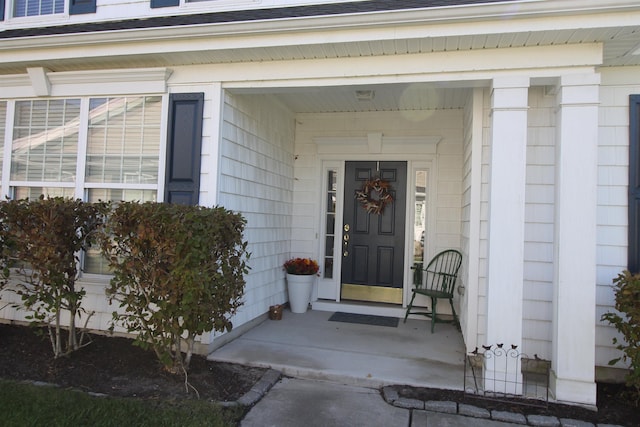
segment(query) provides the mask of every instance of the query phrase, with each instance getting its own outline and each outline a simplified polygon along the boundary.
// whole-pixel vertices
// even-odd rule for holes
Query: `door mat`
[[[341,312],[336,312],[327,320],[331,321],[362,324],[378,326],[397,327],[399,319],[394,317],[379,316],[371,315],[357,314]]]

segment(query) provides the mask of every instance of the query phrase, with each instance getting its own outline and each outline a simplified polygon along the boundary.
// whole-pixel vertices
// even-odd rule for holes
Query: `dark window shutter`
[[[185,94],[174,94],[170,95],[168,130],[166,173],[165,188],[165,202],[179,204],[198,205],[200,177],[202,126],[204,93],[187,93]]]
[[[151,0],[150,4],[151,8],[160,8],[165,7],[178,6],[180,2],[179,0]]]
[[[2,21],[4,20],[5,6],[5,0],[0,0],[0,21]]]
[[[70,0],[69,7],[69,15],[81,14],[96,13],[96,0]]]
[[[628,269],[633,273],[638,273],[640,270],[640,95],[630,95],[629,138],[629,165],[628,208]]]

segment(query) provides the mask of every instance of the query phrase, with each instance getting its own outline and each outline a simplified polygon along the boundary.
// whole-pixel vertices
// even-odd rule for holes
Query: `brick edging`
[[[234,406],[238,405],[247,406],[252,406],[265,396],[268,391],[279,381],[282,376],[282,372],[272,369],[268,369],[261,378],[252,388],[236,401],[230,402],[218,402],[224,406]]]
[[[554,416],[530,415],[526,415],[505,411],[489,410],[471,405],[454,402],[455,401],[425,401],[400,397],[397,391],[392,386],[386,386],[382,388],[382,396],[387,403],[400,408],[422,410],[450,414],[510,423],[520,425],[527,425],[537,427],[559,427],[563,426],[588,427],[594,427],[594,423],[571,419],[560,419]],[[598,427],[623,427],[606,424],[597,424]]]

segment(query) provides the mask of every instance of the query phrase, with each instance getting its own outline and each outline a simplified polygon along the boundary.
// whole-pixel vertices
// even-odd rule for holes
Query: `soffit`
[[[633,54],[640,49],[640,22],[631,17],[622,25],[604,26],[591,21],[580,28],[572,28],[570,23],[556,29],[539,18],[534,22],[536,26],[511,26],[508,31],[497,25],[489,31],[475,33],[467,27],[448,36],[435,32],[430,36],[430,28],[426,23],[421,33],[408,36],[400,31],[398,37],[389,37],[387,32],[385,39],[376,39],[376,28],[390,28],[383,26],[362,30],[369,36],[352,41],[326,37],[330,42],[319,40],[298,40],[294,33],[280,43],[246,43],[243,47],[225,44],[226,36],[198,34],[199,40],[210,40],[206,47],[190,50],[192,39],[183,34],[177,38],[182,41],[169,49],[145,48],[145,44],[160,43],[161,38],[167,41],[176,41],[170,28],[158,38],[137,42],[137,46],[143,46],[142,50],[128,51],[126,42],[114,42],[114,49],[108,54],[93,54],[93,49],[87,48],[83,55],[61,59],[53,55],[45,55],[46,58],[0,61],[0,74],[24,74],[27,67],[44,67],[54,72],[83,70],[119,69],[211,64],[256,63],[271,61],[370,57],[398,55],[508,48],[603,43],[603,67],[640,65],[640,55]],[[349,86],[297,89],[275,89],[265,92],[276,96],[294,112],[384,111],[462,108],[468,95],[468,89],[431,84],[394,84],[371,86]],[[374,90],[374,99],[358,101],[354,94],[358,90]],[[262,42],[261,35],[256,33],[255,40]],[[326,35],[333,34],[328,27]],[[21,49],[15,46],[17,54]]]
[[[632,54],[640,46],[640,26],[620,28],[608,28],[568,31],[549,31],[542,33],[493,34],[472,36],[431,38],[320,44],[315,45],[215,50],[194,52],[177,52],[137,55],[122,55],[106,57],[43,61],[20,64],[0,64],[0,74],[22,74],[25,66],[43,66],[53,71],[62,71],[159,67],[221,63],[256,62],[307,59],[342,58],[421,53],[552,45],[560,45],[601,42],[604,48],[603,66],[619,66],[640,65],[640,56]],[[463,108],[468,98],[469,89],[430,83],[398,84],[287,89],[277,88],[253,92],[275,96],[292,111],[299,113],[431,110]],[[368,100],[358,100],[355,94],[359,90],[373,90],[373,98]]]
[[[388,40],[374,40],[339,43],[327,43],[249,48],[219,49],[188,51],[189,50],[139,54],[115,54],[107,56],[91,57],[89,52],[81,58],[59,59],[7,62],[0,63],[0,74],[20,74],[25,72],[26,68],[43,66],[53,71],[89,70],[107,68],[153,67],[167,67],[185,65],[313,59],[382,56],[422,53],[535,46],[564,45],[599,42],[603,43],[603,66],[619,66],[640,65],[640,56],[633,53],[640,48],[640,24],[639,26],[589,29],[473,35],[465,36],[434,37]]]

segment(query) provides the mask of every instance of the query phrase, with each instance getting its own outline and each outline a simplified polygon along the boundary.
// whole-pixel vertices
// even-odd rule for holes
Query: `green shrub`
[[[617,338],[613,338],[613,343],[618,345],[615,347],[623,352],[623,356],[610,361],[608,365],[613,365],[622,359],[629,362],[629,372],[626,378],[627,385],[632,389],[636,404],[640,403],[640,274],[632,275],[629,271],[625,271],[613,280],[615,291],[615,308],[619,313],[607,312],[601,318],[612,324],[624,338],[624,342],[619,342]]]
[[[231,330],[230,318],[240,306],[245,284],[244,275],[248,272],[246,245],[242,238],[245,222],[243,217],[219,207],[213,208],[167,204],[126,202],[119,205],[110,215],[101,245],[114,275],[107,293],[112,301],[118,301],[124,312],[113,312],[114,322],[137,334],[136,344],[146,348],[151,347],[161,362],[172,372],[187,371],[196,337],[205,332]],[[186,352],[184,359],[181,352],[184,348]]]
[[[78,275],[79,255],[96,237],[96,231],[101,227],[106,209],[106,204],[91,204],[67,198],[47,198],[41,197],[37,200],[13,200],[0,202],[0,213],[3,268],[3,286],[6,286],[10,272],[21,276],[23,280],[8,288],[20,296],[23,304],[16,306],[33,312],[27,317],[35,324],[48,324],[53,351],[56,358],[78,349],[82,344],[82,334],[76,327],[76,320],[87,312],[80,306],[85,293],[84,289],[76,287],[76,280]],[[67,333],[63,334],[61,316],[66,310],[68,315]]]

